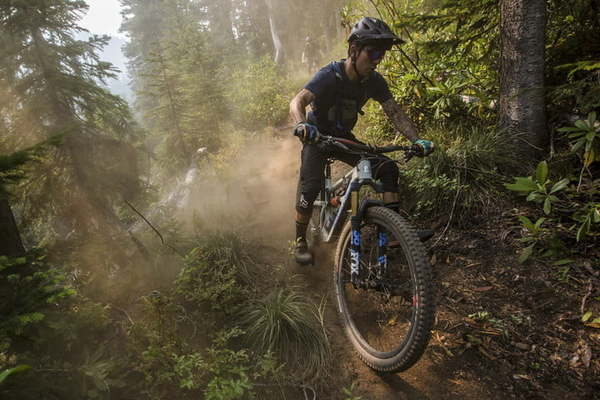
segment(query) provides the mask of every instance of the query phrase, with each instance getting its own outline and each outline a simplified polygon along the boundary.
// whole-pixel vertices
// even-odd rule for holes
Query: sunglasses
[[[386,51],[385,49],[375,48],[367,48],[365,49],[370,60],[373,61],[380,59],[382,59],[385,55]]]

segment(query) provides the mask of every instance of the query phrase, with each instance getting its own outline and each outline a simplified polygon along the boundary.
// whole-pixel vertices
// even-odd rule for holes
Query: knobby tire
[[[386,231],[397,248],[390,250],[388,272],[377,290],[369,288],[356,288],[348,279],[350,241],[351,237],[351,224],[347,222],[339,238],[335,259],[334,278],[335,294],[338,306],[338,311],[346,334],[361,359],[372,369],[384,372],[396,372],[406,370],[416,363],[422,355],[429,341],[434,320],[435,302],[431,267],[427,259],[425,249],[410,224],[398,214],[388,208],[376,206],[367,209],[361,231]],[[361,249],[361,265],[367,269],[374,264],[369,258],[373,258],[367,249]],[[369,321],[362,330],[359,325],[363,317]],[[399,321],[401,312],[411,315],[405,320]],[[375,341],[393,343],[389,349],[386,344],[376,345]],[[367,307],[373,303],[377,312],[370,312]],[[356,298],[357,308],[351,307]],[[377,334],[383,337],[377,340]],[[393,311],[393,306],[399,310]],[[377,315],[378,319],[371,321]],[[364,237],[365,244],[368,238]]]

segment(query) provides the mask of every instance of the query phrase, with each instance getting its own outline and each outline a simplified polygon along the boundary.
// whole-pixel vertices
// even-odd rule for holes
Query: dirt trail
[[[585,260],[576,261],[562,277],[555,268],[541,261],[524,266],[517,262],[520,235],[515,226],[516,217],[509,212],[482,217],[465,231],[450,229],[431,252],[437,298],[437,317],[430,343],[421,360],[409,370],[398,374],[379,375],[365,366],[353,352],[339,323],[332,293],[333,246],[327,245],[318,252],[316,266],[298,267],[287,252],[293,236],[293,206],[298,172],[299,144],[288,138],[254,153],[261,155],[258,170],[250,163],[240,160],[240,170],[253,175],[254,181],[242,179],[244,192],[233,196],[254,220],[245,220],[260,237],[266,246],[261,255],[269,259],[267,264],[283,267],[283,276],[295,275],[294,284],[302,283],[318,305],[324,295],[327,299],[326,324],[334,354],[334,369],[327,388],[320,388],[316,399],[341,400],[418,399],[558,399],[563,400],[600,399],[600,334],[582,325],[577,311],[581,307],[583,294],[588,293],[590,299],[600,295],[600,291],[591,288],[600,288],[600,269]],[[600,252],[589,248],[589,258],[600,259]],[[354,383],[353,398],[342,393]],[[253,196],[264,202],[253,205]],[[510,208],[498,205],[498,210]]]
[[[253,183],[255,187],[251,192],[261,193],[261,198],[270,198],[278,200],[258,208],[265,215],[255,216],[259,226],[254,227],[262,232],[273,232],[271,237],[263,237],[267,244],[270,264],[284,266],[283,274],[296,275],[295,283],[303,283],[318,305],[323,296],[327,295],[326,323],[334,355],[334,372],[329,387],[317,394],[317,399],[345,400],[351,397],[343,394],[343,389],[354,385],[353,396],[360,396],[361,400],[400,399],[493,399],[501,397],[493,385],[494,378],[480,362],[479,358],[467,352],[459,357],[448,357],[440,352],[441,345],[436,347],[434,338],[421,360],[409,370],[402,373],[380,375],[365,366],[353,351],[343,332],[334,304],[332,281],[334,245],[324,245],[318,250],[316,266],[300,267],[295,264],[288,253],[289,242],[293,237],[293,196],[297,179],[299,146],[295,140],[284,140],[275,146],[272,154],[268,159],[268,173],[264,174],[264,182]],[[279,189],[277,196],[264,196],[271,191],[264,183],[273,183],[273,172],[278,177]],[[334,177],[346,171],[348,166],[336,163],[334,167]],[[437,325],[444,324],[439,319]]]
[[[492,399],[499,398],[499,393],[492,386],[491,377],[477,375],[470,366],[478,360],[463,359],[450,363],[439,360],[429,348],[420,361],[408,371],[395,374],[379,374],[364,365],[355,354],[343,333],[343,329],[339,321],[332,293],[332,285],[333,247],[329,245],[318,250],[316,266],[308,267],[300,267],[291,262],[287,263],[293,273],[297,273],[301,281],[305,283],[317,301],[327,293],[328,304],[326,315],[327,328],[333,348],[335,369],[341,373],[334,378],[328,392],[320,394],[319,399],[348,399],[341,390],[354,384],[353,396],[361,396],[363,400],[405,399],[415,400],[426,399]]]

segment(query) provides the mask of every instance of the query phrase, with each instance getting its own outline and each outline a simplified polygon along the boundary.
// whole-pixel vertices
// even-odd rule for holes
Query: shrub
[[[245,283],[249,281],[249,268],[253,262],[248,244],[235,232],[212,232],[199,239],[199,245],[187,255],[184,267],[176,281],[176,292],[186,300],[200,306],[206,306],[215,311],[221,311],[227,314],[233,313],[239,307],[240,299],[245,297],[247,290]]]
[[[234,114],[233,119],[241,126],[247,129],[254,129],[272,125],[284,120],[287,116],[292,93],[290,85],[287,81],[285,75],[269,57],[264,57],[257,62],[251,63],[245,68],[239,68],[233,73],[230,90],[230,98]]]
[[[436,150],[432,155],[424,159],[411,161],[406,168],[401,168],[401,176],[404,181],[401,190],[402,197],[406,198],[408,207],[423,217],[450,213],[453,208],[457,222],[462,223],[474,214],[485,215],[502,196],[503,191],[499,189],[499,184],[506,179],[505,174],[523,168],[513,157],[509,140],[507,136],[491,127],[476,126],[469,128],[459,126],[452,128],[443,125],[439,125],[424,132],[422,136],[436,143]]]

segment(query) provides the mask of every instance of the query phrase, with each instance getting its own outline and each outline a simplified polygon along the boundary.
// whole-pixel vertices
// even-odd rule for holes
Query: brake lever
[[[330,144],[342,149],[346,151],[350,151],[352,150],[345,145],[345,144],[335,141],[332,140],[330,143]]]
[[[413,157],[417,155],[413,150],[409,150],[405,152],[404,156],[405,162],[406,162],[410,161]]]

